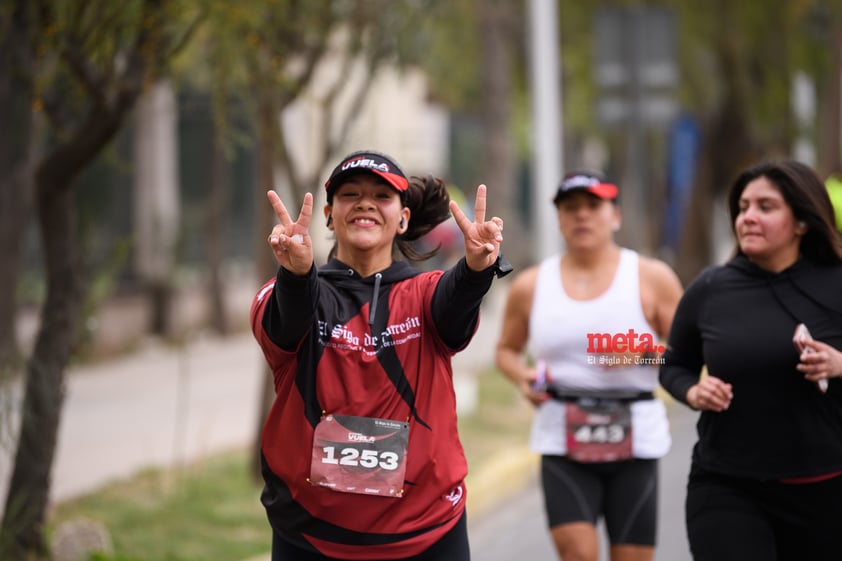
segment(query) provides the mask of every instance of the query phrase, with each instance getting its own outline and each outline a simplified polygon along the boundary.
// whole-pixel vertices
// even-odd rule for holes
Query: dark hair
[[[834,210],[824,183],[809,166],[794,160],[765,162],[749,168],[742,172],[732,185],[728,195],[728,201],[732,230],[740,210],[739,202],[744,190],[749,183],[761,177],[768,179],[778,190],[791,209],[796,220],[806,222],[807,230],[800,240],[800,251],[802,255],[822,264],[842,264],[842,239],[835,227]],[[738,244],[736,250],[737,255],[742,253]]]
[[[411,261],[423,261],[436,255],[440,249],[440,245],[427,252],[419,252],[414,243],[420,238],[431,231],[434,227],[448,219],[450,215],[449,205],[450,197],[445,184],[441,179],[428,174],[426,177],[410,176],[408,189],[401,194],[401,199],[405,207],[410,209],[411,214],[407,229],[404,233],[396,236],[393,245],[392,256],[394,260],[407,259]],[[335,257],[337,250],[337,246],[335,242],[329,254],[328,259]]]

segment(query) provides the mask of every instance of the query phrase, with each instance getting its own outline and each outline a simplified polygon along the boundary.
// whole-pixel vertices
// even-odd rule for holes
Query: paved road
[[[473,558],[479,561],[557,561],[556,555],[546,530],[542,500],[537,476],[532,476],[522,491],[503,500],[495,507],[484,512],[479,518],[470,521],[470,537]],[[683,507],[685,482],[689,467],[690,451],[695,440],[695,421],[697,414],[682,406],[673,403],[669,409],[673,437],[674,441],[672,449],[662,462],[660,475],[658,545],[654,561],[691,561],[685,533]],[[600,561],[607,561],[606,545],[603,537]]]

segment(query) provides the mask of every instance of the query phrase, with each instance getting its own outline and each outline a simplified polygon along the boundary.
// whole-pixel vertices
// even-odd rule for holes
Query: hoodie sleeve
[[[318,283],[316,269],[314,265],[308,274],[303,276],[294,275],[282,267],[279,268],[272,294],[266,305],[262,319],[262,325],[266,334],[272,342],[282,349],[288,351],[293,351],[314,324],[318,299]]]
[[[463,257],[441,276],[432,297],[431,310],[433,321],[442,340],[451,350],[460,350],[468,344],[477,327],[482,299],[489,289],[497,270],[496,265],[479,272],[470,271]]]
[[[678,401],[687,404],[686,397],[687,391],[698,382],[704,362],[702,340],[700,328],[700,316],[708,286],[710,285],[711,275],[709,270],[707,274],[700,275],[686,290],[679,303],[670,330],[667,348],[664,354],[664,361],[659,370],[659,381],[663,388]]]

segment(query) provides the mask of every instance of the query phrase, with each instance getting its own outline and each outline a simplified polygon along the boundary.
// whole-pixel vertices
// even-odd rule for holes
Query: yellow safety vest
[[[836,226],[839,231],[842,232],[842,178],[835,174],[829,177],[825,182],[826,188],[834,208]]]

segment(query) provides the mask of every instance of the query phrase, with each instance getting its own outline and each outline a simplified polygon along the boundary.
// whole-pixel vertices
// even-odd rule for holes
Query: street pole
[[[531,213],[533,220],[533,233],[534,239],[533,256],[536,262],[559,251],[561,247],[561,239],[558,232],[555,212],[550,201],[560,180],[563,168],[562,113],[562,101],[560,73],[560,44],[557,27],[558,18],[556,0],[529,0],[529,18],[530,56],[533,144]]]
[[[642,56],[640,44],[647,39],[642,34],[645,14],[638,10],[630,10],[622,13],[630,38],[626,54],[626,62],[629,72],[627,96],[630,108],[627,119],[626,158],[622,180],[622,193],[620,204],[622,210],[623,230],[622,238],[627,245],[645,253],[651,254],[650,237],[646,228],[653,202],[646,182],[647,162],[647,140],[642,115],[644,96],[640,74],[640,70],[645,62]]]

